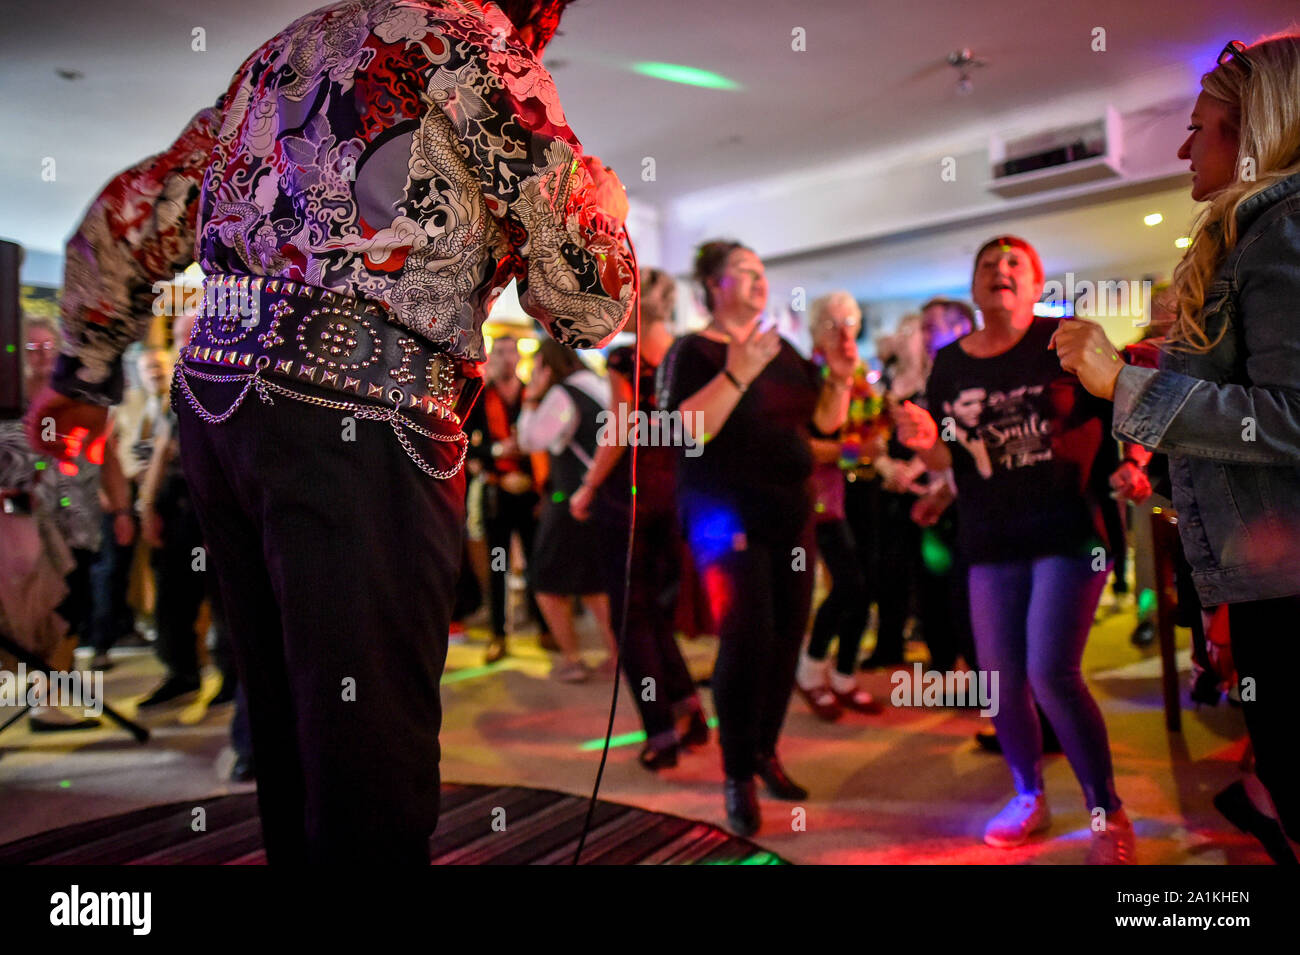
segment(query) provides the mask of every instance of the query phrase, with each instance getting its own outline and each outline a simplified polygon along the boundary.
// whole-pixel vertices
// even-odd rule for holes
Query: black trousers
[[[953,670],[959,655],[973,669],[978,669],[970,618],[969,589],[968,585],[969,567],[959,548],[955,516],[950,509],[935,526],[920,530],[921,560],[917,576],[918,614],[931,659],[930,668],[939,671]]]
[[[385,423],[358,419],[345,430],[343,413],[280,396],[267,406],[251,391],[241,408],[223,424],[206,424],[178,397],[182,457],[220,588],[242,683],[247,695],[264,839],[269,862],[428,862],[428,837],[436,826],[439,804],[439,682],[445,662],[451,610],[460,562],[464,516],[464,475],[437,481],[416,468]],[[456,445],[408,434],[413,446],[434,466],[445,469],[455,461]],[[193,381],[194,392],[210,411],[224,412],[236,392],[230,384]]]
[[[707,511],[694,527],[688,513],[687,535],[719,635],[719,652],[711,682],[726,776],[746,780],[754,775],[757,757],[774,755],[794,684],[798,656],[809,614],[813,586],[814,536],[810,523],[799,537],[786,541],[765,540],[749,535],[739,547],[714,534]],[[794,551],[801,547],[803,560]]]
[[[75,634],[83,645],[89,642],[93,606],[91,577],[92,568],[98,557],[99,552],[80,548],[70,548],[75,564],[65,577],[68,593],[55,611],[67,622],[69,634]]]
[[[1295,757],[1300,726],[1300,714],[1294,696],[1294,678],[1300,663],[1300,643],[1294,639],[1295,622],[1300,616],[1300,596],[1229,605],[1229,616],[1232,652],[1240,686],[1245,689],[1244,681],[1253,680],[1253,699],[1248,699],[1243,691],[1242,709],[1255,754],[1256,774],[1267,789],[1278,812],[1282,827],[1291,839],[1300,841],[1300,778],[1295,771]]]
[[[877,643],[872,655],[877,662],[886,664],[902,662],[904,653],[904,627],[912,609],[914,593],[920,574],[920,529],[911,518],[911,508],[916,499],[914,495],[889,492],[882,489],[879,493],[877,552],[879,571],[876,596],[878,611]]]
[[[525,555],[532,553],[537,521],[535,510],[538,500],[536,493],[530,491],[519,495],[508,493],[495,484],[484,488],[485,530],[489,552],[490,610],[494,636],[506,636],[506,614],[507,582],[512,534],[518,533]],[[526,599],[530,612],[539,622],[543,619],[535,601],[532,585],[532,567],[527,567],[525,578],[527,582]],[[492,563],[498,547],[503,549],[506,559],[506,571],[497,570]]]
[[[869,619],[871,596],[871,572],[869,550],[859,544],[853,527],[846,518],[817,523],[816,528],[817,549],[831,577],[831,588],[815,615],[808,650],[809,656],[818,660],[825,660],[832,639],[838,637],[836,668],[841,674],[852,674],[856,666],[862,637]]]
[[[114,515],[106,513],[103,519],[103,542],[99,557],[91,571],[94,599],[91,626],[91,641],[96,652],[107,652],[120,637],[132,633],[135,627],[134,613],[127,599],[131,569],[136,543],[124,546],[117,545],[114,534]],[[128,482],[130,493],[130,505],[133,514],[136,495],[135,482]],[[132,517],[138,531],[139,521]]]
[[[163,546],[152,552],[151,560],[156,586],[155,614],[157,631],[156,652],[171,677],[196,682],[200,679],[195,623],[209,586],[208,555],[202,551],[203,535],[187,481],[180,475],[172,475],[160,489],[154,505],[162,522]]]
[[[675,720],[686,706],[694,707],[695,687],[674,635],[674,613],[680,578],[679,550],[681,546],[675,512],[659,513],[638,513],[632,557],[630,589],[627,594],[627,625],[621,648],[622,664],[629,688],[635,698],[649,744],[660,748],[675,741]],[[627,524],[601,535],[610,543],[607,560],[611,571],[609,589],[612,626],[617,630],[623,619]]]

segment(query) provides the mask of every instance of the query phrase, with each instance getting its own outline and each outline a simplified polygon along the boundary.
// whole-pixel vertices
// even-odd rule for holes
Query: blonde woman
[[[1094,394],[1114,401],[1114,434],[1168,455],[1181,538],[1201,600],[1207,606],[1229,604],[1232,646],[1258,775],[1221,793],[1215,804],[1239,827],[1257,836],[1277,862],[1296,862],[1288,840],[1300,839],[1300,787],[1292,770],[1299,721],[1292,697],[1293,674],[1300,665],[1300,646],[1292,632],[1300,610],[1300,327],[1295,314],[1300,297],[1300,34],[1274,36],[1247,48],[1236,40],[1225,46],[1214,69],[1205,76],[1179,156],[1191,162],[1193,199],[1207,202],[1191,244],[1173,277],[1178,310],[1157,370],[1124,365],[1098,325],[1087,322],[1066,322],[1054,339],[1061,363]]]

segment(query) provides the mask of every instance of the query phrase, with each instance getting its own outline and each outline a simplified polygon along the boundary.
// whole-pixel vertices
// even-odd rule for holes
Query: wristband
[[[723,373],[727,378],[742,394],[747,390],[747,386],[741,383],[737,377],[728,369],[724,367]]]

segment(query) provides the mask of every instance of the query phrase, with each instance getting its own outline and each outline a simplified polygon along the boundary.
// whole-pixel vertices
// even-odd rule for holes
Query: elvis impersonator
[[[155,286],[197,260],[205,276],[204,301],[172,382],[182,458],[225,609],[248,699],[264,841],[270,863],[425,862],[439,807],[440,684],[462,547],[466,440],[460,423],[476,397],[485,353],[480,327],[497,293],[515,278],[523,308],[563,345],[600,347],[623,326],[633,305],[634,269],[620,239],[628,205],[618,177],[580,149],[540,57],[568,0],[345,0],[298,19],[247,58],[216,105],[197,114],[171,147],[111,180],[67,245],[61,350],[52,386],[33,402],[26,417],[29,439],[42,453],[69,454],[63,435],[103,432],[108,406],[122,399],[122,350],[146,333]]]

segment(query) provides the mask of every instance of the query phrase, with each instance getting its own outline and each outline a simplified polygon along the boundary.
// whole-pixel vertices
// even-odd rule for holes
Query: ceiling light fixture
[[[1163,215],[1157,212],[1146,215],[1143,221],[1149,227],[1153,227],[1163,222]]]
[[[947,61],[960,75],[956,83],[956,90],[959,95],[968,95],[973,91],[972,70],[987,65],[985,61],[975,58],[969,48],[962,48],[948,54]]]
[[[741,88],[740,84],[717,73],[699,68],[678,64],[659,62],[639,62],[631,64],[631,68],[634,72],[657,79],[680,84],[704,88],[726,90],[737,90]]]
[[[1174,243],[1176,248],[1181,249],[1187,248],[1191,243],[1191,238],[1188,236],[1182,236],[1177,238]]]

